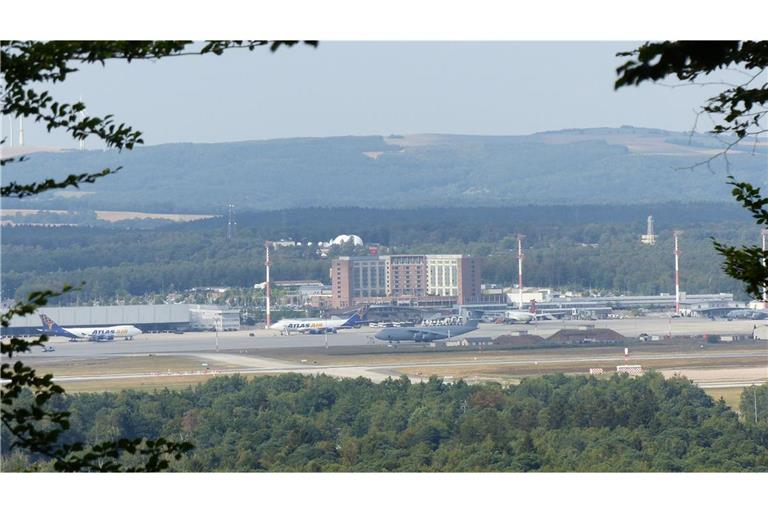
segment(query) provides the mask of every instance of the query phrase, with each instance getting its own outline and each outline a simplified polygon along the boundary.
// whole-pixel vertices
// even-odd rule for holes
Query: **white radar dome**
[[[330,241],[330,245],[343,245],[347,243],[352,242],[353,245],[358,246],[363,246],[363,241],[359,236],[355,235],[347,235],[343,234],[336,237]]]

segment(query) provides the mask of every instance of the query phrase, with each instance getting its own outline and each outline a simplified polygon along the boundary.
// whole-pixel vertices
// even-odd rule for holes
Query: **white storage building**
[[[233,309],[227,309],[214,305],[192,305],[189,310],[190,316],[190,328],[194,330],[237,331],[240,329],[240,314],[239,310]]]

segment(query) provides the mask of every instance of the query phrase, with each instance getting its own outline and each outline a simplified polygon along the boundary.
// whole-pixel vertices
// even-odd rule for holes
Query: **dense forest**
[[[379,244],[392,253],[461,253],[483,257],[483,282],[506,285],[517,281],[516,233],[526,234],[525,283],[534,286],[621,293],[655,294],[673,290],[673,252],[671,230],[684,229],[681,245],[682,287],[687,293],[732,292],[744,298],[741,284],[727,277],[721,270],[721,259],[712,246],[711,236],[725,242],[753,244],[758,242],[759,232],[747,214],[732,204],[659,204],[644,206],[574,206],[483,208],[428,208],[412,210],[384,210],[353,208],[315,208],[238,214],[233,240],[226,240],[226,221],[221,218],[141,229],[116,226],[2,226],[2,296],[21,298],[33,290],[87,282],[81,291],[61,297],[60,303],[99,301],[106,304],[120,297],[139,297],[204,286],[250,287],[264,280],[263,240],[291,239],[302,242],[302,247],[278,249],[273,255],[273,278],[280,280],[307,279],[328,280],[330,260],[316,254],[316,243],[346,232],[360,235],[367,244]],[[653,247],[638,243],[648,214],[654,214],[659,242]],[[366,252],[365,248],[337,247],[328,256]]]
[[[37,180],[121,165],[123,170],[108,179],[84,186],[76,195],[53,191],[30,199],[5,201],[6,208],[104,209],[201,213],[218,213],[229,202],[242,209],[270,210],[312,206],[353,206],[394,208],[428,206],[503,206],[511,204],[632,204],[665,201],[729,201],[730,195],[723,158],[712,162],[712,168],[690,168],[710,158],[713,147],[723,148],[723,143],[711,136],[631,127],[551,131],[525,136],[426,135],[304,138],[201,144],[180,143],[136,148],[131,152],[103,151],[68,151],[32,154],[28,160],[3,171],[3,184],[24,175],[25,180]],[[759,144],[744,151],[732,150],[729,157],[735,177],[760,185],[765,181],[765,155]]]
[[[84,394],[62,397],[56,405],[71,412],[71,426],[65,440],[95,442],[122,437],[149,436],[191,441],[196,448],[172,468],[178,471],[331,471],[368,472],[401,471],[616,472],[768,471],[768,384],[755,389],[760,420],[742,420],[721,401],[715,401],[688,380],[651,373],[639,378],[614,376],[609,379],[555,375],[526,379],[517,385],[446,383],[435,377],[416,385],[404,377],[375,384],[365,378],[347,379],[293,374],[249,379],[240,376],[220,377],[181,391]],[[9,449],[9,442],[2,443],[3,471],[29,470],[31,463],[46,470],[47,462]],[[748,387],[745,401],[751,405],[753,391]]]

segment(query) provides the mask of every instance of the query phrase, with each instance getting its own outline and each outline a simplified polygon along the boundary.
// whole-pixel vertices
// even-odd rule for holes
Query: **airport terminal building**
[[[480,301],[481,294],[481,266],[479,258],[461,255],[382,255],[375,256],[341,257],[333,260],[331,266],[332,308],[345,308],[365,304],[382,304],[436,306],[449,306]]]

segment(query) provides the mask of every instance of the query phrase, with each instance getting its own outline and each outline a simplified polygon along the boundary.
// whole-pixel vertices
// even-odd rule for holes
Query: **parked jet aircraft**
[[[517,323],[530,323],[531,321],[546,320],[554,320],[558,319],[554,315],[547,313],[536,313],[536,301],[532,299],[530,307],[528,312],[511,310],[504,311],[505,318],[507,321],[511,321]],[[564,311],[563,314],[570,313]]]
[[[339,329],[352,328],[365,321],[365,317],[368,309],[364,308],[345,319],[331,318],[333,319],[309,318],[305,318],[283,319],[269,326],[269,329],[277,330],[285,334],[289,334],[295,332],[306,334],[315,334],[334,333]]]
[[[727,319],[742,319],[759,320],[763,320],[768,318],[768,313],[764,311],[743,308],[741,309],[735,309],[730,311],[725,315]]]
[[[111,341],[120,337],[130,341],[135,336],[141,334],[141,330],[132,325],[120,325],[104,327],[90,328],[76,327],[62,328],[48,316],[44,314],[39,314],[44,328],[39,331],[50,336],[62,336],[70,338],[74,340],[79,339],[86,339],[92,341]]]
[[[374,338],[387,341],[404,341],[429,342],[437,340],[446,339],[463,334],[477,329],[478,320],[471,320],[462,325],[437,326],[429,327],[416,326],[414,327],[395,327],[383,329],[376,334]]]

